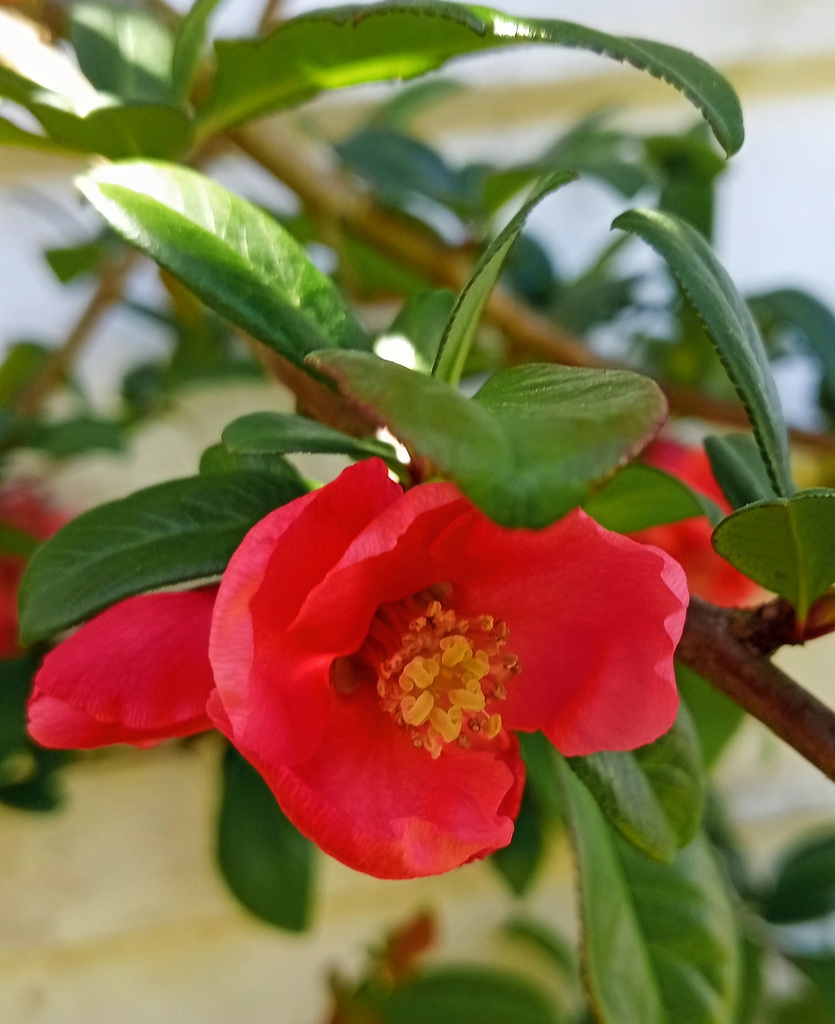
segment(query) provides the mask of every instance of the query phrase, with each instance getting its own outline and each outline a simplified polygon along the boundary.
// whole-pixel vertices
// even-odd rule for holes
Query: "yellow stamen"
[[[399,685],[404,691],[409,692],[416,686],[420,689],[425,690],[430,686],[439,674],[441,667],[434,659],[423,657],[415,657],[405,667],[399,678]]]
[[[442,638],[439,645],[442,651],[442,664],[446,667],[453,667],[462,662],[472,660],[473,655],[473,651],[469,642],[462,635],[453,635]]]
[[[445,742],[450,742],[456,739],[460,733],[462,724],[462,712],[460,707],[451,707],[447,712],[437,706],[432,709],[429,718],[431,723]]]
[[[419,726],[428,720],[434,707],[434,696],[425,689],[417,698],[409,694],[403,697],[400,704],[404,721],[413,726]]]
[[[492,739],[496,737],[501,730],[502,726],[502,720],[501,715],[497,714],[489,716],[482,729],[483,735],[488,739]]]

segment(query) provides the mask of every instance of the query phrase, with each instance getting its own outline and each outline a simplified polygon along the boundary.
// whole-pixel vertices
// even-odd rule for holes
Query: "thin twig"
[[[126,278],[138,258],[139,253],[125,252],[116,263],[107,266],[100,274],[98,285],[86,306],[61,345],[52,351],[40,369],[22,390],[16,404],[18,412],[24,415],[34,415],[54,388],[65,380],[74,361],[89,339],[103,316],[121,297]]]
[[[765,725],[831,779],[835,780],[835,713],[769,661],[756,646],[739,639],[733,628],[733,612],[709,604],[697,598],[692,598],[687,616],[686,627],[676,655],[681,662],[704,678]]]
[[[301,155],[299,140],[280,139],[274,134],[268,138],[261,125],[230,131],[231,140],[244,152],[290,188],[315,219],[338,225],[341,229],[422,276],[429,283],[459,291],[469,278],[473,262],[459,251],[444,246],[437,238],[410,221],[375,205],[372,200],[332,172],[316,166]],[[547,361],[582,367],[610,367],[617,365],[594,354],[581,341],[502,290],[495,289],[485,309],[485,319],[501,329],[511,347]],[[697,389],[670,382],[660,382],[673,411],[724,424],[747,427],[748,417],[740,404],[709,397]],[[835,452],[835,435],[791,430],[793,441],[824,451]]]

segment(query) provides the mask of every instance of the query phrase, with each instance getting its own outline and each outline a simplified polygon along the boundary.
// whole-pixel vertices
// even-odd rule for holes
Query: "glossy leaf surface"
[[[308,926],[310,918],[317,852],[312,842],[300,834],[283,813],[268,786],[254,768],[230,746],[226,751],[223,767],[223,794],[218,826],[218,862],[226,882],[239,901],[250,911],[271,925],[293,931],[302,931]]]
[[[742,115],[737,97],[725,79],[698,57],[669,45],[641,39],[617,37],[570,22],[553,20],[517,18],[488,8],[440,2],[414,4],[382,3],[370,8],[345,6],[313,13],[287,21],[262,40],[217,42],[217,73],[211,94],[199,112],[204,134],[211,134],[226,126],[300,103],[324,90],[392,78],[410,78],[439,67],[449,59],[469,53],[521,44],[552,44],[591,51],[630,64],[670,83],[684,94],[706,117],[723,147],[730,153],[738,150],[743,140]]]
[[[268,214],[194,171],[172,165],[133,161],[100,168],[80,180],[80,188],[113,229],[178,278],[210,306],[298,365],[309,352],[332,345],[367,348],[371,343],[333,282],[311,264],[299,243]]]
[[[540,527],[554,521],[586,497],[590,488],[604,479],[645,445],[663,421],[666,410],[664,398],[653,381],[628,372],[587,370],[551,365],[532,364],[498,373],[470,400],[443,382],[362,353],[326,352],[316,354],[315,365],[337,380],[344,393],[370,412],[412,451],[429,459],[443,475],[451,477],[471,500],[501,525]]]
[[[649,210],[632,210],[618,217],[612,226],[637,234],[662,255],[698,314],[719,354],[727,373],[746,409],[764,462],[777,493],[788,498],[795,490],[791,477],[788,453],[788,438],[776,389],[762,339],[750,311],[725,270],[701,234],[686,222],[670,214]]]
[[[31,560],[19,591],[21,637],[28,645],[78,623],[123,598],[159,587],[220,575],[247,531],[269,512],[303,493],[297,485],[267,474],[229,473],[221,476],[188,478],[160,484],[95,508],[75,518],[39,548]]]
[[[175,37],[172,58],[172,89],[175,99],[181,102],[187,100],[205,46],[208,20],[220,0],[196,0],[181,21]]]
[[[713,535],[714,549],[738,569],[765,588],[790,601],[802,622],[813,602],[835,581],[835,490],[815,489],[800,492],[788,501],[763,501],[741,508],[719,524]]]

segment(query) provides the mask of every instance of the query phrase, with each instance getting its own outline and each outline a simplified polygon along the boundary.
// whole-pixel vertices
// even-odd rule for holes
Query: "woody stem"
[[[769,646],[777,647],[787,639],[782,624],[777,625],[773,645],[767,641],[762,630],[758,631],[756,642],[746,639],[739,625],[739,614],[732,610],[719,608],[697,598],[691,598],[684,632],[677,651],[677,659],[701,676],[760,721],[831,779],[835,780],[835,713],[771,662],[764,652]]]

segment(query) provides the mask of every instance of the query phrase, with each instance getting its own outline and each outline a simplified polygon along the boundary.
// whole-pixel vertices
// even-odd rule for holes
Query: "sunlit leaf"
[[[737,97],[725,79],[701,59],[669,45],[641,39],[617,37],[567,21],[519,18],[486,8],[441,2],[414,4],[383,3],[370,7],[349,6],[319,11],[284,22],[263,40],[220,41],[216,45],[217,73],[212,93],[199,112],[203,134],[213,134],[223,127],[299,103],[324,90],[391,78],[410,78],[439,67],[449,59],[469,53],[521,44],[544,43],[589,50],[630,64],[666,81],[685,95],[704,115],[727,152],[738,150],[743,138],[741,111]]]

